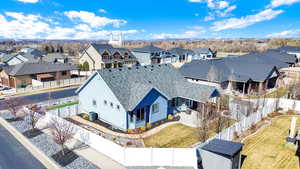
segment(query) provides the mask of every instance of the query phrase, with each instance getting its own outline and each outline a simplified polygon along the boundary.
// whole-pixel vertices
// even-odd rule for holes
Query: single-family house
[[[188,50],[180,48],[175,48],[170,50],[166,50],[156,47],[155,46],[151,44],[151,45],[140,48],[138,48],[132,49],[132,53],[134,54],[138,61],[140,65],[144,65],[159,64],[165,64],[172,63],[185,62],[191,60],[191,58],[192,52]]]
[[[289,54],[291,54],[296,55],[298,60],[300,60],[300,46],[284,46],[282,47],[277,49],[277,50],[288,53]]]
[[[283,67],[287,67],[297,62],[296,61],[295,55],[291,55],[273,51],[269,51],[262,53],[256,53],[233,57],[224,58],[209,60],[195,60],[189,63],[187,63],[180,68],[182,75],[190,81],[197,83],[209,85],[214,86],[220,89],[230,91],[237,91],[244,94],[253,93],[259,93],[271,88],[274,88],[277,82],[277,80],[280,74],[278,69]]]
[[[89,66],[89,70],[105,69],[112,68],[116,68],[125,66],[128,67],[135,65],[137,61],[133,54],[132,54],[130,50],[123,48],[114,48],[113,46],[106,44],[97,44],[91,43],[83,52],[79,60],[79,63],[82,64],[87,63]]]
[[[7,65],[14,65],[27,62],[33,63],[34,62],[40,62],[42,59],[43,55],[40,54],[42,53],[37,52],[36,54],[34,51],[31,53],[25,53],[21,52],[16,54],[10,54],[4,55],[1,59],[1,61]]]
[[[191,50],[180,48],[173,48],[169,50],[168,51],[174,56],[176,56],[176,61],[180,63],[184,63],[189,62],[194,58],[192,57],[196,54]]]
[[[204,103],[209,102],[215,102],[220,93],[212,86],[194,84],[189,82],[181,75],[179,71],[169,64],[155,64],[157,65],[141,66],[136,66],[125,68],[105,69],[96,71],[76,92],[79,96],[79,101],[80,111],[88,113],[91,112],[97,113],[99,119],[109,124],[114,128],[120,129],[126,131],[129,129],[135,129],[150,123],[154,123],[158,121],[166,119],[169,114],[174,114],[178,112],[185,111],[189,108],[194,109],[204,106]]]
[[[29,86],[36,82],[42,82],[49,81],[66,79],[70,79],[71,75],[70,71],[79,69],[76,66],[68,64],[56,64],[52,63],[42,62],[33,63],[25,62],[26,63],[21,63],[16,65],[6,66],[2,67],[2,71],[0,73],[1,84],[14,88],[17,88]]]
[[[43,57],[42,56],[42,61],[46,62],[57,63],[69,63],[71,62],[71,58],[70,57],[60,53],[50,53],[48,54]]]
[[[194,51],[193,60],[208,59],[212,59],[216,57],[217,52],[212,50],[209,48],[197,48],[192,51]]]
[[[226,169],[240,169],[242,164],[241,162],[242,158],[242,154],[241,153],[243,146],[243,144],[241,143],[229,141],[218,139],[214,139],[199,149],[198,150],[200,153],[200,155],[202,163],[202,167],[205,169],[221,169],[219,168]]]

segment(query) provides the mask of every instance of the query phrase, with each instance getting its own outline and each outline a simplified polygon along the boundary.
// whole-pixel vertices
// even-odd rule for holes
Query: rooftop
[[[114,93],[125,109],[131,111],[150,91],[154,89],[158,91],[163,95],[170,100],[173,98],[178,97],[186,98],[197,101],[202,102],[206,102],[213,94],[217,94],[216,88],[204,85],[201,85],[188,82],[180,73],[179,71],[172,66],[168,64],[160,64],[162,65],[139,66],[135,66],[131,68],[126,68],[106,69],[98,70],[98,72],[106,83]],[[81,88],[80,89],[76,92],[80,92]]]
[[[201,149],[208,151],[225,156],[233,157],[242,150],[243,144],[241,143],[229,141],[218,139],[213,139],[213,140],[208,143],[209,144],[204,145]]]
[[[72,70],[76,70],[78,69],[76,66],[68,64],[57,64],[45,62],[32,63],[26,62],[25,63],[17,64],[18,65],[7,66],[3,67],[3,70],[9,75],[14,76],[27,75],[43,73],[47,73],[63,71]]]

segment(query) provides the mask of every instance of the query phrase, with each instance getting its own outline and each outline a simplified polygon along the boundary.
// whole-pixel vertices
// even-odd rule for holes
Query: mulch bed
[[[62,151],[60,151],[56,153],[51,156],[57,163],[64,167],[68,165],[77,159],[79,156],[72,151],[66,148],[64,149],[65,155],[63,155]]]
[[[43,132],[41,130],[37,129],[31,129],[29,130],[28,130],[22,133],[24,136],[30,139],[35,137],[41,134],[43,134]]]

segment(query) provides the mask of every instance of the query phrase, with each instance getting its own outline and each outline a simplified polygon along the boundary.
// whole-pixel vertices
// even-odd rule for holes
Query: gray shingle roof
[[[278,50],[286,52],[293,52],[300,53],[300,46],[284,46],[280,48],[278,48]]]
[[[27,75],[42,73],[47,73],[63,71],[72,70],[76,70],[78,69],[76,66],[68,64],[58,64],[43,62],[35,63],[31,63],[28,62],[19,64],[15,65],[2,67],[7,74],[12,76]]]
[[[109,69],[98,70],[98,72],[117,97],[125,109],[131,111],[148,93],[153,88],[157,90],[170,100],[173,98],[178,97],[186,98],[197,101],[202,102],[206,102],[216,90],[216,88],[204,85],[201,85],[188,82],[180,73],[179,71],[172,66],[168,64],[164,64],[162,65],[140,66],[135,66],[131,68]]]
[[[209,79],[218,83],[226,81],[231,80],[242,82],[245,82],[249,80],[257,81],[261,82],[266,80],[272,71],[277,70],[275,69],[289,66],[288,62],[289,63],[295,63],[296,61],[295,56],[279,52],[273,51],[266,51],[268,52],[248,54],[242,56],[223,58],[219,59],[207,60],[195,60],[182,66],[180,69],[180,71],[183,75],[185,77],[204,80],[209,80],[208,76],[209,72],[213,69],[215,73],[215,80]]]
[[[178,55],[182,55],[189,54],[193,55],[195,53],[191,50],[180,48],[172,48],[174,49],[170,49],[169,51],[171,54]]]
[[[151,45],[140,48],[131,49],[133,50],[131,51],[138,52],[151,53],[155,53],[163,51],[164,51],[166,50],[153,46],[151,43]]]
[[[213,52],[208,48],[197,48],[193,50],[196,54],[206,54],[210,52]]]
[[[223,155],[227,156],[232,157],[242,150],[243,144],[241,143],[229,141],[218,139],[214,139],[207,144],[202,147],[202,149],[208,151],[222,155]]]
[[[123,48],[115,48],[112,46],[108,44],[93,44],[95,43],[91,44],[91,46],[92,46],[97,50],[99,54],[101,54],[105,51],[107,51],[111,54],[113,54],[118,51],[118,53],[119,51],[121,55],[125,55],[123,54],[127,53],[131,56],[133,56],[133,55],[129,49]]]

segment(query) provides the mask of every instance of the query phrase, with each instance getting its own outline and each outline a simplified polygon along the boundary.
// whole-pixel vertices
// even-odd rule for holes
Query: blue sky
[[[278,37],[300,37],[300,17],[299,13],[300,5],[300,0],[127,0],[86,0],[82,1],[76,0],[0,0],[0,38],[21,39],[107,39],[112,32],[116,34],[122,32],[126,39],[162,39],[177,38],[181,39],[186,38],[190,39],[209,38],[255,38]]]

